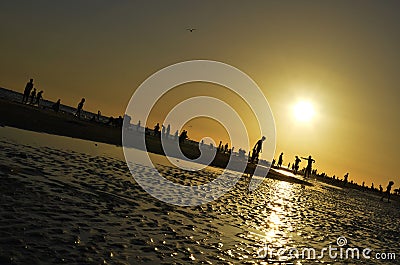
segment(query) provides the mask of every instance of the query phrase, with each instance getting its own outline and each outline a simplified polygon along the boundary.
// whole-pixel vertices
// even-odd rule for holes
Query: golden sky
[[[400,20],[398,13],[400,5],[398,1],[174,1],[2,1],[0,5],[0,60],[0,86],[22,91],[28,78],[34,78],[36,87],[44,90],[44,98],[52,100],[61,99],[64,104],[76,106],[82,96],[87,99],[85,109],[93,111],[101,110],[104,115],[122,115],[133,92],[147,77],[164,67],[182,61],[200,59],[220,61],[236,67],[246,73],[259,85],[269,102],[276,121],[277,143],[276,153],[284,152],[284,164],[293,161],[294,155],[314,156],[318,170],[341,177],[348,171],[352,180],[386,186],[389,179],[400,182],[397,171],[400,128],[399,116],[400,82]],[[310,122],[302,123],[294,119],[292,108],[300,100],[308,100],[315,108],[315,116]],[[194,121],[188,135],[195,138],[211,131],[216,140],[226,138],[221,130],[210,124],[199,128],[201,123]],[[204,92],[212,91],[223,98],[225,93],[195,85],[174,93],[184,98]],[[174,102],[166,96],[165,106]],[[186,31],[190,27],[198,28],[192,33]],[[247,115],[244,106],[240,111]],[[179,96],[172,97],[179,102]],[[260,135],[254,135],[252,142]]]

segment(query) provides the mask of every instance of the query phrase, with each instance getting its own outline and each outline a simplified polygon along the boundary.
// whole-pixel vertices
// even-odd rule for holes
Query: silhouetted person
[[[85,102],[85,98],[82,98],[80,102],[78,103],[77,110],[75,114],[78,118],[80,118],[83,107]]]
[[[26,87],[25,87],[23,96],[22,103],[28,103],[29,97],[31,93],[31,91],[33,88],[33,79],[29,79],[31,80],[26,84]]]
[[[162,125],[162,135],[165,136],[165,131],[166,129],[164,125]]]
[[[160,128],[159,123],[157,123],[154,128],[154,135],[157,136],[160,134]]]
[[[218,150],[219,153],[222,149],[222,141],[220,141],[219,144],[217,151]]]
[[[38,92],[36,98],[36,100],[34,104],[35,106],[37,104],[39,108],[40,104],[40,101],[42,98],[43,91],[42,90]]]
[[[299,168],[299,164],[301,161],[301,159],[297,156],[295,156],[294,166],[293,171],[294,169],[294,174],[297,174]]]
[[[224,149],[224,153],[227,153],[228,149],[228,143],[226,143]]]
[[[271,167],[274,167],[276,162],[275,158],[274,160],[273,158],[271,165]]]
[[[188,138],[187,133],[187,131],[185,130],[183,130],[179,137],[179,142],[182,143]]]
[[[97,116],[97,120],[99,123],[101,115],[101,114],[100,110],[98,110]]]
[[[304,173],[304,177],[309,177],[311,175],[312,171],[312,163],[315,163],[315,160],[311,158],[313,157],[311,155],[307,158],[301,157],[306,160],[307,160],[307,166]]]
[[[30,95],[30,100],[29,104],[33,104],[36,96],[36,88],[33,88],[33,89]]]
[[[379,185],[379,192],[382,193],[383,191],[383,189],[381,185]]]
[[[177,140],[179,135],[179,131],[177,129],[174,135],[175,140]]]
[[[58,99],[58,101],[52,105],[52,109],[56,112],[58,112],[60,108],[60,101],[62,100]]]
[[[170,134],[170,130],[171,128],[169,123],[166,129],[166,137],[169,138]]]
[[[265,142],[266,137],[264,135],[262,138],[257,141],[254,147],[253,146],[252,155],[250,160],[251,164],[252,162],[253,164],[256,159],[258,160],[259,156],[259,155],[262,151],[262,145],[264,140]]]
[[[283,161],[283,152],[282,152],[279,157],[278,160],[277,167],[279,167],[279,169],[282,165]]]
[[[348,174],[347,172],[344,176],[344,182],[347,183],[348,181],[349,172]]]
[[[381,198],[381,201],[383,201],[383,200],[387,195],[388,201],[388,202],[390,201],[391,189],[394,184],[394,182],[393,181],[389,181],[387,188],[384,194]]]

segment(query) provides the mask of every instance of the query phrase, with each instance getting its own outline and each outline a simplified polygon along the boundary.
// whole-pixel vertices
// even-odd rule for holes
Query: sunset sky
[[[133,92],[147,77],[166,66],[187,60],[204,59],[227,63],[245,72],[259,85],[269,102],[276,122],[276,157],[284,151],[284,164],[292,163],[295,155],[307,156],[311,154],[316,160],[316,168],[341,178],[347,172],[351,173],[348,179],[386,187],[388,180],[394,180],[397,188],[400,183],[398,171],[400,123],[399,119],[400,107],[400,28],[400,1],[101,1],[1,1],[0,6],[0,86],[22,92],[28,78],[34,78],[36,87],[44,90],[44,99],[55,100],[61,98],[63,104],[76,106],[82,96],[87,99],[85,109],[96,112],[100,110],[106,116],[123,114]],[[248,115],[246,109],[229,96],[223,88],[210,85],[194,84],[182,86],[164,99],[163,107],[167,109],[180,100],[196,95],[209,94],[233,102],[244,116]],[[193,121],[189,128],[189,137],[196,139],[209,133],[217,142],[221,139],[227,141],[225,133],[213,124]],[[307,121],[298,120],[292,109],[300,101],[308,101],[316,114]],[[154,113],[154,121],[164,113],[164,109]],[[255,134],[251,139],[252,145],[259,136]],[[193,33],[186,28],[197,28]]]

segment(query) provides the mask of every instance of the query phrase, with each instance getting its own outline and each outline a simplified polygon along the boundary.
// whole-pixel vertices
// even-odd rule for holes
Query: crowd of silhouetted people
[[[360,185],[349,180],[349,173],[346,173],[342,179],[337,178],[336,176],[330,177],[324,173],[318,174],[316,169],[312,170],[312,166],[315,161],[311,155],[304,157],[295,156],[294,161],[288,163],[287,167],[283,167],[283,159],[284,153],[281,152],[277,161],[273,159],[270,165],[273,168],[282,168],[290,171],[295,175],[300,173],[306,178],[313,176],[332,184],[340,186],[349,186],[358,188],[362,190],[371,190],[382,194],[381,200],[385,199],[390,200],[391,191],[394,182],[390,181],[385,192],[380,184],[377,189],[372,182],[371,187],[366,187],[364,182]],[[78,104],[73,115],[79,119],[84,119],[114,127],[119,127],[126,126],[126,129],[141,131],[142,129],[140,119],[136,125],[131,125],[131,117],[125,114],[124,117],[120,116],[118,118],[110,117],[105,121],[101,121],[102,117],[100,110],[97,115],[93,114],[90,119],[83,116],[83,110],[86,99],[82,98]],[[171,135],[171,127],[168,123],[166,127],[157,123],[152,130],[146,127],[143,132],[147,135],[152,135],[156,137],[164,137],[164,139],[173,139],[183,143],[189,139],[187,130],[182,130],[181,134],[177,129],[174,135]],[[37,90],[32,79],[26,84],[23,94],[22,103],[40,107],[43,99],[43,90]],[[253,148],[249,153],[247,157],[247,162],[253,164],[260,163],[259,158],[262,148],[263,142],[267,139],[264,136],[257,141]],[[234,154],[234,147],[230,148],[227,142],[224,146],[221,140],[216,150],[219,153],[229,155]],[[58,99],[51,107],[54,112],[59,113],[61,105],[61,99]],[[246,159],[246,151],[240,148],[236,154],[241,158]],[[306,166],[300,170],[300,164],[302,160],[306,161]],[[400,195],[400,190],[395,188],[394,194]],[[210,149],[214,149],[213,143],[209,144]],[[200,147],[204,146],[204,142],[201,140]]]
[[[392,186],[394,185],[394,181],[389,181],[388,185],[385,191],[380,184],[379,188],[375,187],[373,182],[370,187],[366,186],[364,181],[361,185],[351,180],[349,182],[349,173],[347,173],[343,176],[343,180],[335,176],[335,175],[331,177],[324,173],[318,174],[317,169],[312,169],[312,164],[316,162],[311,155],[307,157],[303,157],[295,156],[293,163],[289,162],[287,166],[283,167],[283,157],[284,153],[281,152],[278,158],[278,162],[273,158],[271,165],[272,168],[288,170],[295,174],[300,174],[307,178],[312,176],[320,180],[332,185],[344,187],[348,187],[355,188],[362,191],[366,191],[368,190],[382,195],[381,200],[383,201],[385,198],[389,202],[392,192]],[[299,170],[301,160],[306,160],[307,164],[304,168]],[[393,190],[393,194],[400,195],[400,189],[398,188]]]
[[[39,90],[34,86],[34,80],[30,79],[27,83],[24,90],[22,99],[22,103],[34,106],[43,107],[40,102],[43,100],[43,96],[44,90],[37,91]],[[77,105],[76,109],[72,114],[79,119],[84,119],[96,122],[101,122],[102,118],[100,110],[98,111],[97,115],[92,115],[91,118],[86,116],[91,115],[87,112],[86,115],[83,115],[83,111],[86,100],[85,98],[82,98]],[[116,127],[122,127],[123,119],[120,115],[118,118],[111,117],[107,118],[104,124]],[[50,106],[52,110],[57,113],[61,110],[61,99],[59,99]]]
[[[33,81],[33,79],[30,79],[28,83],[26,84],[23,95],[22,102],[24,104],[35,105],[40,106],[40,102],[43,97],[43,90],[38,91],[34,86]]]

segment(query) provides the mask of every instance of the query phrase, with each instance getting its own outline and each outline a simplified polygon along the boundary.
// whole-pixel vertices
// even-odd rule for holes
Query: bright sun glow
[[[298,102],[294,107],[294,113],[295,117],[298,121],[305,122],[310,121],[313,117],[315,113],[313,106],[310,102],[304,101],[300,101],[302,102]]]

